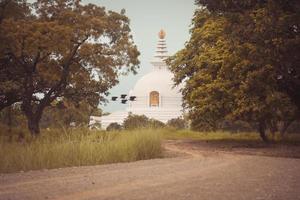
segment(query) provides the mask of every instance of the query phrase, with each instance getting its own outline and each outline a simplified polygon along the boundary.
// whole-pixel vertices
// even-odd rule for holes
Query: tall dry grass
[[[0,142],[0,173],[56,168],[74,166],[94,165],[119,162],[125,162],[162,157],[161,135],[150,130],[140,130],[128,132],[125,131],[119,132],[90,131],[85,129],[78,129],[67,132],[55,131],[44,131],[40,137],[36,138],[26,138],[24,142],[22,143],[15,141],[7,142],[6,138],[1,137]]]

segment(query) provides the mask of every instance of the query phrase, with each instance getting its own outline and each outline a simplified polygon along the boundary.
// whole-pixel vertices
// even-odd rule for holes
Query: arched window
[[[159,93],[157,91],[153,91],[151,92],[150,93],[150,104],[149,102],[150,107],[158,107],[159,105]]]

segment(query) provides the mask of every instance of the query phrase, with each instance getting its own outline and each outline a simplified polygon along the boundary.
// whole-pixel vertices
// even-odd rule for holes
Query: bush
[[[124,120],[123,125],[124,129],[129,130],[137,129],[146,128],[149,126],[149,118],[148,118],[144,115],[137,115],[131,114]]]
[[[137,115],[131,114],[124,120],[123,125],[124,129],[128,130],[139,129],[148,128],[152,128],[156,129],[157,128],[161,128],[165,127],[165,124],[162,122],[158,120],[154,119],[150,119],[144,115]]]
[[[108,131],[118,131],[122,130],[122,126],[119,124],[115,122],[114,123],[110,123],[106,129]]]
[[[158,129],[166,127],[164,126],[166,125],[162,122],[158,120],[154,119],[149,119],[149,127],[154,129]]]
[[[172,128],[179,129],[184,129],[186,126],[186,121],[183,119],[179,117],[177,118],[171,119],[167,122],[167,126]]]

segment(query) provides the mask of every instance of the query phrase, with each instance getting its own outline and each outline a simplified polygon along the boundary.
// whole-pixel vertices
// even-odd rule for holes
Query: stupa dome
[[[129,94],[123,95],[126,97],[121,97],[122,101],[128,103],[126,110],[114,112],[107,116],[97,117],[91,116],[90,125],[99,121],[104,129],[111,123],[115,122],[122,124],[124,120],[130,113],[138,115],[145,115],[149,118],[155,119],[165,123],[169,120],[175,118],[182,116],[183,112],[182,103],[182,95],[180,92],[180,87],[174,87],[173,76],[172,72],[168,68],[165,61],[168,57],[168,53],[165,38],[166,34],[164,30],[161,30],[158,34],[159,39],[153,60],[152,61],[153,68],[151,72],[141,77],[136,83],[133,89],[129,91]]]
[[[147,95],[151,91],[157,90],[158,91],[162,94],[167,96],[174,95],[175,95],[179,92],[175,89],[172,89],[174,83],[172,82],[173,75],[172,73],[166,70],[160,71],[157,70],[149,73],[139,79],[131,93],[132,95],[136,95],[138,96],[143,95]]]

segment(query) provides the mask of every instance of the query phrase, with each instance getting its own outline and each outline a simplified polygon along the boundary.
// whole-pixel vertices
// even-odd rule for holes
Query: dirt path
[[[212,152],[204,149],[198,148],[194,143],[184,143],[169,141],[164,144],[169,153],[179,155],[170,158],[141,161],[130,163],[124,163],[98,166],[78,167],[10,174],[4,174],[0,175],[0,199],[7,200],[47,199],[62,200],[74,200],[79,199],[94,200],[110,199],[123,200],[141,199],[158,200],[162,199],[171,200],[183,199],[194,200],[249,200],[266,200],[270,199],[279,200],[300,200],[300,159],[277,157],[272,157],[226,153],[217,151]]]

